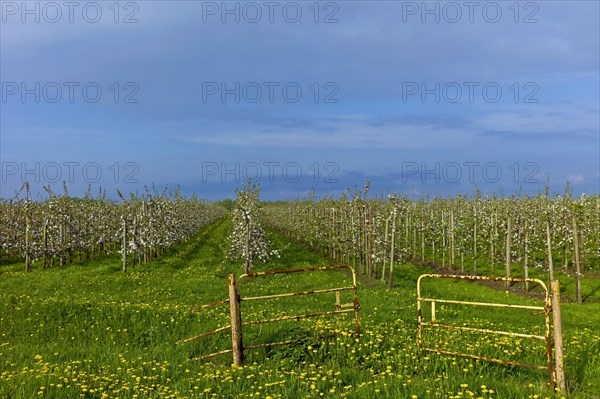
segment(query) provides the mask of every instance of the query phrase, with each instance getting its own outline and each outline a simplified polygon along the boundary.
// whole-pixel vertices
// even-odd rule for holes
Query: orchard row
[[[143,195],[126,198],[119,193],[121,201],[114,201],[107,198],[103,191],[94,198],[89,192],[82,198],[70,198],[65,185],[63,195],[58,195],[47,188],[48,198],[42,201],[35,201],[30,198],[27,183],[14,198],[0,202],[0,255],[25,259],[27,272],[35,261],[41,261],[44,268],[55,264],[64,265],[75,260],[82,261],[108,253],[120,252],[123,256],[125,270],[128,255],[134,263],[145,263],[162,253],[172,245],[188,238],[201,228],[223,216],[226,212],[223,208],[206,203],[194,197],[185,199],[177,190],[169,192],[148,191]]]
[[[274,203],[265,207],[266,223],[273,227],[342,263],[355,265],[362,273],[392,285],[394,264],[413,261],[435,264],[451,271],[456,271],[517,277],[512,271],[518,267],[520,277],[528,277],[531,267],[540,269],[553,280],[555,272],[566,273],[574,279],[576,300],[582,301],[581,282],[586,272],[597,273],[600,268],[600,196],[583,196],[576,198],[567,191],[565,195],[553,197],[549,195],[498,197],[477,192],[471,196],[459,196],[452,198],[424,198],[415,202],[397,194],[384,199],[368,199],[368,183],[365,189],[347,193],[339,199],[327,198],[318,201],[310,200]]]

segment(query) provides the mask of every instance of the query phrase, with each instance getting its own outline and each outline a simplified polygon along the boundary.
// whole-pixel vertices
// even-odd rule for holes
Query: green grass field
[[[396,268],[394,290],[387,290],[380,282],[360,281],[358,290],[362,333],[358,339],[352,334],[354,326],[351,314],[245,327],[244,342],[248,345],[299,338],[296,344],[247,351],[245,367],[231,367],[230,353],[204,361],[189,362],[190,358],[226,349],[232,344],[228,331],[186,344],[179,341],[229,323],[228,304],[191,313],[189,307],[227,298],[227,274],[241,274],[241,266],[223,262],[228,222],[226,218],[204,229],[190,240],[176,246],[155,261],[123,275],[117,254],[96,262],[44,270],[34,267],[33,273],[25,274],[22,262],[0,265],[0,398],[317,398],[324,397],[371,398],[549,398],[553,397],[600,398],[600,293],[589,287],[584,305],[566,303],[563,307],[563,318],[568,394],[549,389],[547,372],[428,353],[419,354],[417,343],[416,282],[420,274],[431,272],[431,268],[405,264]],[[544,365],[544,342],[474,333],[425,330],[427,345]],[[539,333],[543,331],[543,317],[529,311],[438,305],[437,316],[439,321],[512,331]],[[299,291],[349,285],[349,274],[331,271],[244,279],[241,284],[242,296]],[[334,310],[334,293],[242,303],[244,321],[310,312]],[[540,301],[466,282],[427,281],[423,288],[428,297],[540,305]],[[335,264],[273,232],[274,246],[282,250],[282,257],[256,270],[281,269]],[[320,340],[313,337],[334,332],[341,334],[336,338]],[[352,294],[345,291],[341,302],[349,302]]]

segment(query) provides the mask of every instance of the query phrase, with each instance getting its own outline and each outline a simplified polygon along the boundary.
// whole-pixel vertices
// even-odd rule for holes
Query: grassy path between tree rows
[[[214,357],[212,361],[188,362],[191,358],[230,347],[231,339],[227,331],[188,344],[179,341],[229,323],[228,304],[192,313],[189,307],[227,298],[227,274],[241,272],[240,266],[224,262],[225,237],[228,231],[228,219],[223,219],[169,250],[163,257],[123,275],[117,253],[91,263],[61,267],[24,273],[22,262],[0,266],[0,398],[335,398],[542,398],[549,397],[600,398],[600,303],[564,304],[563,309],[568,394],[551,392],[546,372],[426,353],[419,356],[416,338],[416,279],[432,269],[406,264],[396,267],[394,290],[387,290],[380,282],[359,283],[361,338],[354,338],[352,316],[342,315],[245,327],[244,342],[248,345],[299,338],[298,344],[247,351],[245,367],[230,367],[230,354]],[[431,346],[544,365],[544,342],[446,330],[439,332],[427,330],[424,337]],[[527,311],[475,308],[438,304],[437,317],[440,322],[522,332],[543,333],[543,316]],[[317,272],[246,279],[241,282],[242,296],[310,290],[349,285],[349,274],[342,272]],[[334,293],[242,303],[244,321],[314,312],[334,310]],[[427,282],[423,289],[427,295],[455,299],[539,305],[538,301],[467,282]],[[266,265],[258,265],[256,270],[279,269],[336,264],[273,233],[274,247],[281,249],[282,257]],[[337,332],[339,337],[321,341],[313,336]],[[351,293],[344,292],[342,302],[351,302]]]

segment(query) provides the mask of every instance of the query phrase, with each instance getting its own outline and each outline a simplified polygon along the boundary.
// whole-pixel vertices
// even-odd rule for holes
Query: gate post
[[[554,330],[555,363],[556,383],[561,392],[566,393],[566,388],[564,372],[564,353],[563,346],[562,325],[562,321],[560,305],[560,286],[558,280],[553,280],[551,285],[552,289],[552,307]]]
[[[242,324],[239,292],[235,282],[235,275],[231,273],[228,277],[229,291],[229,297],[231,320],[232,343],[233,363],[234,366],[241,366],[244,359],[243,354]]]

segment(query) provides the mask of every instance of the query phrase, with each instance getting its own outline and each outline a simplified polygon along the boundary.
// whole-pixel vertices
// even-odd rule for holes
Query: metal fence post
[[[233,363],[236,366],[241,366],[244,360],[243,355],[242,323],[239,291],[236,285],[234,273],[228,276],[229,290],[229,297],[231,320],[232,343]]]

